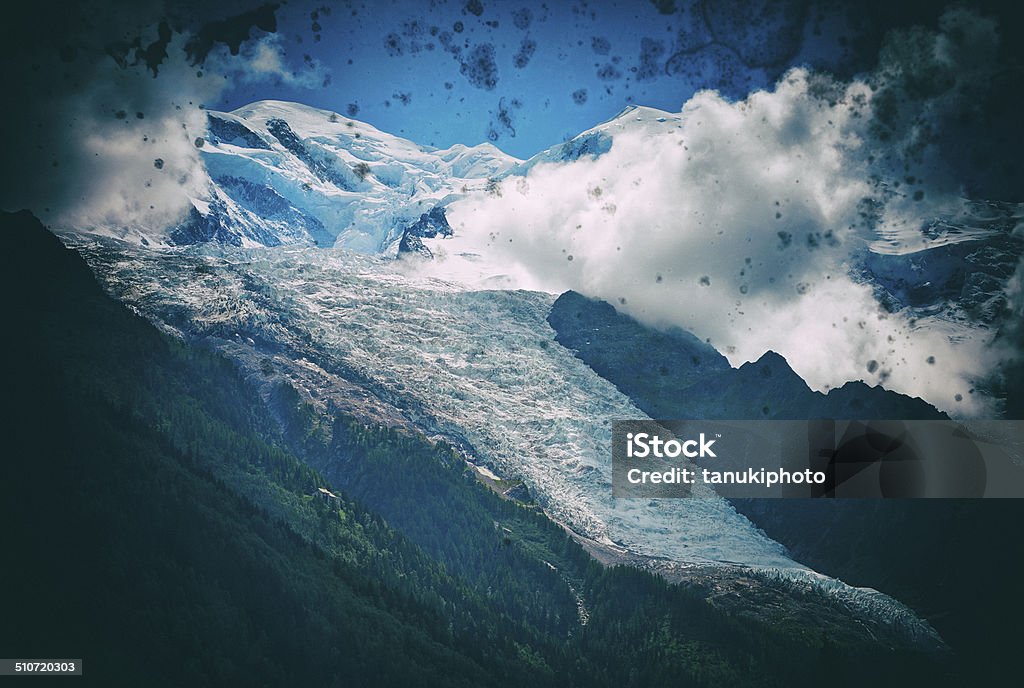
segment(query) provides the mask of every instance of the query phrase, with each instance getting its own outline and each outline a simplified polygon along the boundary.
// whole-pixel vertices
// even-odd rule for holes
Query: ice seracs
[[[244,247],[296,244],[348,248],[365,253],[396,252],[405,227],[435,208],[439,208],[520,162],[488,143],[473,146],[457,145],[442,150],[422,146],[337,113],[281,101],[259,101],[229,113],[208,111],[206,136],[198,141],[204,179],[199,185],[206,194],[192,199],[192,209],[179,223],[147,238],[154,244],[187,245],[208,242]]]

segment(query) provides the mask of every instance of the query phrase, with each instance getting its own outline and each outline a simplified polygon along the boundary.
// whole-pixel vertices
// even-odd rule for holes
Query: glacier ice
[[[289,247],[227,251],[213,261],[200,250],[112,252],[96,243],[83,247],[119,299],[190,336],[259,341],[286,349],[291,357],[317,361],[325,371],[352,371],[386,396],[407,398],[416,422],[426,433],[464,440],[480,461],[502,475],[522,479],[550,515],[585,536],[643,554],[696,562],[722,562],[778,568],[803,568],[721,498],[660,501],[611,499],[610,442],[612,419],[646,417],[620,392],[559,344],[546,320],[553,298],[550,294],[524,291],[468,291],[444,281],[406,276],[385,261],[345,251]]]

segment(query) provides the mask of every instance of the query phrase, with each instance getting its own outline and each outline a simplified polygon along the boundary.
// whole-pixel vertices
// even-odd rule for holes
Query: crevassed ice
[[[198,250],[123,255],[101,269],[120,297],[157,319],[187,320],[194,333],[228,335],[232,329],[278,342],[357,371],[378,388],[412,400],[432,418],[419,421],[427,431],[468,439],[480,460],[505,477],[521,478],[551,517],[600,542],[617,544],[634,553],[669,558],[679,562],[728,563],[783,569],[804,569],[721,498],[661,500],[614,500],[611,495],[611,420],[647,417],[620,392],[556,342],[546,318],[554,296],[526,291],[465,291],[447,282],[403,275],[382,260],[341,251],[292,247],[231,252],[207,262],[216,266],[212,274],[195,272]]]

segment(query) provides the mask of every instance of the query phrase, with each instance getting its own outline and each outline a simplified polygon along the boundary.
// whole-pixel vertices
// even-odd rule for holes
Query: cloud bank
[[[9,105],[3,115],[8,148],[0,168],[0,207],[9,210],[28,208],[53,227],[109,231],[115,233],[161,230],[185,217],[193,199],[207,196],[207,179],[198,155],[207,126],[204,107],[234,85],[269,82],[309,88],[321,87],[330,74],[313,59],[296,68],[288,66],[276,28],[272,5],[193,27],[168,16],[190,12],[187,3],[168,8],[161,2],[144,2],[125,7],[113,2],[70,7],[56,15],[45,3],[15,9],[8,18],[12,36],[2,44]]]
[[[989,375],[1002,355],[990,346],[992,333],[937,311],[883,308],[861,267],[867,251],[909,255],[926,244],[921,229],[938,218],[963,218],[967,202],[943,143],[944,124],[969,104],[971,88],[991,65],[998,39],[993,23],[958,10],[944,15],[941,33],[915,31],[893,37],[873,75],[844,84],[803,69],[791,70],[772,91],[757,92],[734,103],[711,91],[700,92],[683,106],[678,126],[649,131],[657,112],[640,110],[625,117],[610,151],[594,159],[534,166],[525,179],[510,178],[449,208],[449,217],[460,236],[444,249],[449,258],[431,269],[451,276],[462,254],[487,254],[515,286],[558,292],[571,288],[606,300],[648,324],[683,327],[708,340],[737,366],[774,349],[815,389],[825,390],[856,379],[922,398],[956,415],[992,414],[991,400],[975,392],[976,383]]]

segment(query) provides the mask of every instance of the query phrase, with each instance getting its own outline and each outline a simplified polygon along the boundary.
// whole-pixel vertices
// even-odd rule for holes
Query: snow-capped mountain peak
[[[178,245],[211,241],[245,247],[299,244],[346,247],[366,254],[396,251],[406,228],[428,212],[444,206],[470,185],[479,185],[480,180],[503,173],[519,162],[488,143],[470,147],[458,145],[440,151],[381,131],[371,125],[332,112],[283,101],[258,101],[229,113],[208,111],[206,136],[198,141],[208,196],[194,199],[188,218],[156,240]]]

